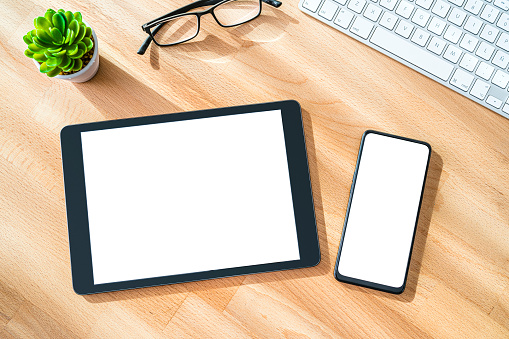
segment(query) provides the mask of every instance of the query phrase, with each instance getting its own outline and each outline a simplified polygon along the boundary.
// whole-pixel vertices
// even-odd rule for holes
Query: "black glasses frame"
[[[144,42],[137,53],[141,55],[145,53],[146,50],[152,41],[157,45],[163,47],[176,45],[190,40],[194,38],[199,34],[200,28],[200,18],[205,15],[211,13],[217,23],[222,27],[226,28],[241,25],[257,18],[261,14],[262,6],[262,1],[276,8],[280,7],[282,3],[277,0],[259,0],[260,5],[259,7],[259,11],[256,16],[246,21],[232,25],[224,25],[219,21],[214,13],[214,9],[223,4],[229,2],[236,0],[199,0],[194,2],[151,21],[143,25],[142,26],[142,30],[146,32],[149,36]],[[168,44],[161,44],[156,41],[154,35],[169,21],[184,16],[197,16],[197,29],[195,35],[185,40]],[[187,12],[194,9],[207,6],[213,6],[205,10],[196,12],[188,13]]]

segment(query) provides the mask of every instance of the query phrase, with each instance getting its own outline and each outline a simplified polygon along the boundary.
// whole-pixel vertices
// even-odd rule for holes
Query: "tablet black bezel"
[[[79,294],[87,294],[209,279],[314,266],[320,262],[320,254],[311,186],[300,105],[294,100],[285,101],[179,113],[98,122],[65,126],[61,132],[61,143],[66,205],[73,285],[75,292]],[[256,265],[250,266],[184,274],[126,281],[94,285],[86,197],[81,140],[81,132],[161,123],[266,111],[281,110],[296,225],[300,255],[300,260]]]
[[[334,275],[337,280],[343,282],[359,286],[373,289],[394,294],[401,294],[405,290],[414,243],[424,192],[430,160],[432,150],[430,144],[425,142],[373,130],[366,130],[362,137],[351,188],[342,234],[334,271]],[[402,285],[398,287],[394,287],[346,276],[339,273],[338,266],[340,258],[349,216],[353,196],[360,162],[362,154],[365,139],[368,134],[376,134],[384,136],[424,145],[428,148],[428,157],[422,185],[421,192],[412,239],[408,257],[407,265],[404,279]]]

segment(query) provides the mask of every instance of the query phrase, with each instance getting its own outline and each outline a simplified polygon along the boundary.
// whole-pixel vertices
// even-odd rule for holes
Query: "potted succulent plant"
[[[35,18],[34,23],[35,28],[22,37],[28,48],[24,51],[26,56],[33,59],[40,72],[45,74],[49,77],[54,77],[74,82],[84,82],[89,80],[96,74],[99,65],[98,46],[98,41],[94,31],[83,20],[80,12],[73,13],[69,11],[48,9],[44,16]]]

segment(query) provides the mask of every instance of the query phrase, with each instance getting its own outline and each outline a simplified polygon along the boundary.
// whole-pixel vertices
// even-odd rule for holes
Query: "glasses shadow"
[[[342,284],[348,289],[358,293],[367,294],[403,302],[413,302],[417,289],[425,247],[431,222],[432,215],[437,195],[443,167],[443,163],[442,159],[438,153],[432,151],[420,213],[418,225],[416,231],[405,291],[399,295],[392,294],[348,284]]]
[[[289,24],[298,24],[299,22],[282,11],[268,6],[265,6],[260,16],[254,20],[233,28],[222,28],[218,26],[216,22],[206,17],[202,18],[209,21],[205,24],[201,24],[201,29],[196,38],[184,43],[172,46],[162,47],[152,44],[149,51],[150,57],[150,63],[153,69],[161,69],[160,60],[163,55],[165,59],[179,59],[186,58],[215,63],[226,63],[232,60],[234,56],[240,49],[248,44],[259,44],[276,41],[283,37]],[[209,29],[203,27],[207,25]]]

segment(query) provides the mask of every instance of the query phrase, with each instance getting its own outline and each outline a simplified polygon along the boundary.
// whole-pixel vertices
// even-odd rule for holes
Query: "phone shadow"
[[[342,284],[348,289],[362,293],[404,302],[412,302],[416,294],[422,263],[425,247],[431,222],[432,215],[437,195],[443,167],[443,161],[439,154],[432,150],[420,213],[413,246],[412,255],[407,278],[406,287],[403,293],[398,295],[370,289],[363,287],[347,284]]]
[[[307,268],[262,273],[250,275],[245,275],[167,285],[155,286],[135,289],[116,291],[95,294],[83,295],[84,299],[91,303],[99,303],[147,298],[157,298],[184,293],[195,292],[211,292],[218,291],[217,295],[221,295],[220,291],[237,288],[242,285],[246,285],[291,280],[324,275],[328,274],[332,274],[332,269],[329,251],[325,221],[318,170],[318,162],[316,156],[316,151],[311,116],[309,112],[302,110],[303,124],[308,158],[308,162],[312,188],[318,236],[321,254],[321,260],[319,264],[315,266]],[[247,279],[252,276],[256,279]],[[224,294],[225,298],[229,294]]]

